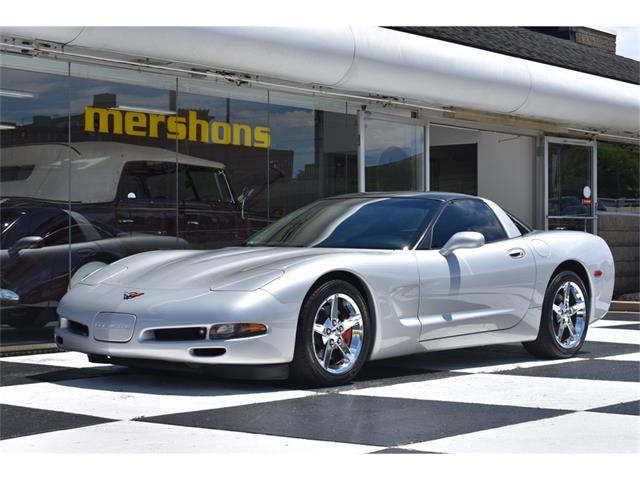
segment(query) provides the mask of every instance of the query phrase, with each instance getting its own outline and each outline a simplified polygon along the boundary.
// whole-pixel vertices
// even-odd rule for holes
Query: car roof
[[[334,199],[357,198],[424,198],[444,202],[451,200],[465,198],[481,198],[474,196],[460,193],[431,191],[427,192],[397,191],[395,192],[372,192],[352,193],[329,197]]]

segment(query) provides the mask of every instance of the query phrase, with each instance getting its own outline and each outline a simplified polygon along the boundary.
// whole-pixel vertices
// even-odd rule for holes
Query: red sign
[[[592,205],[592,199],[588,198],[584,198],[581,200],[581,204],[584,205]]]

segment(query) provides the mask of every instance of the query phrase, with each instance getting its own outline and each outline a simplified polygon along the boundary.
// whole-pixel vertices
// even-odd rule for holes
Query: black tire
[[[358,373],[369,356],[373,341],[373,328],[367,304],[359,290],[350,283],[342,280],[330,280],[316,288],[308,295],[301,309],[298,324],[294,357],[290,372],[291,379],[308,386],[335,386],[350,382]],[[316,349],[322,347],[325,336],[314,332],[314,326],[316,322],[316,315],[322,316],[326,309],[328,298],[341,293],[345,297],[338,300],[339,317],[347,317],[350,300],[354,301],[360,313],[361,325],[354,326],[352,331],[356,332],[361,327],[362,335],[358,336],[359,342],[358,354],[348,363],[339,346],[334,347],[336,354],[330,353],[329,358],[337,358],[351,366],[342,366],[348,370],[338,373],[331,372],[321,365],[321,361],[316,355]],[[354,347],[353,339],[350,335],[348,342],[342,338],[346,335],[335,330],[333,339],[337,335],[336,343],[344,343],[347,348]],[[339,329],[341,324],[339,320],[334,328]],[[328,315],[328,321],[331,322],[331,315]],[[323,345],[327,349],[327,342]]]
[[[554,359],[570,358],[580,350],[585,340],[589,323],[590,300],[583,282],[579,276],[573,271],[562,271],[555,276],[548,285],[543,302],[539,331],[536,340],[529,342],[523,342],[524,348],[533,355],[541,358]],[[571,321],[576,336],[571,336],[570,331],[565,333],[566,329],[561,326],[562,318],[560,314],[554,312],[554,303],[562,303],[564,293],[563,286],[570,282],[577,286],[584,302],[584,315],[575,314],[568,316],[567,320]],[[566,345],[559,342],[557,332],[562,330],[561,338],[575,338],[573,342],[567,341]],[[576,303],[579,301],[575,289],[571,289],[573,299]],[[556,309],[562,308],[556,305]],[[582,317],[582,321],[577,317]]]

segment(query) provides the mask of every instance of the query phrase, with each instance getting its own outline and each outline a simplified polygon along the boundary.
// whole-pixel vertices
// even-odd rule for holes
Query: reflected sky
[[[70,112],[72,116],[81,115],[86,107],[94,104],[94,96],[106,93],[115,95],[117,104],[167,110],[175,108],[171,103],[171,95],[169,90],[144,86],[119,83],[85,78],[71,77],[11,69],[2,69],[1,88],[35,94],[33,98],[22,98],[0,97],[0,122],[21,125],[33,124],[33,116],[66,117]],[[249,124],[253,126],[270,124],[273,149],[290,150],[294,152],[293,176],[302,172],[306,165],[315,163],[315,115],[313,110],[282,105],[266,104],[266,91],[264,103],[225,98],[177,92],[177,109],[208,110],[211,119]]]

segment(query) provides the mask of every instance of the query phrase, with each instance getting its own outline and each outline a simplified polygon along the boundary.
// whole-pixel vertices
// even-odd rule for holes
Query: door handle
[[[125,224],[130,223],[134,223],[134,221],[133,219],[125,218],[120,218],[119,220],[118,218],[118,223]]]
[[[510,257],[516,259],[521,258],[525,256],[525,251],[521,248],[513,248],[507,251]]]
[[[200,225],[200,222],[199,221],[189,220],[188,222],[187,220],[187,225]]]

